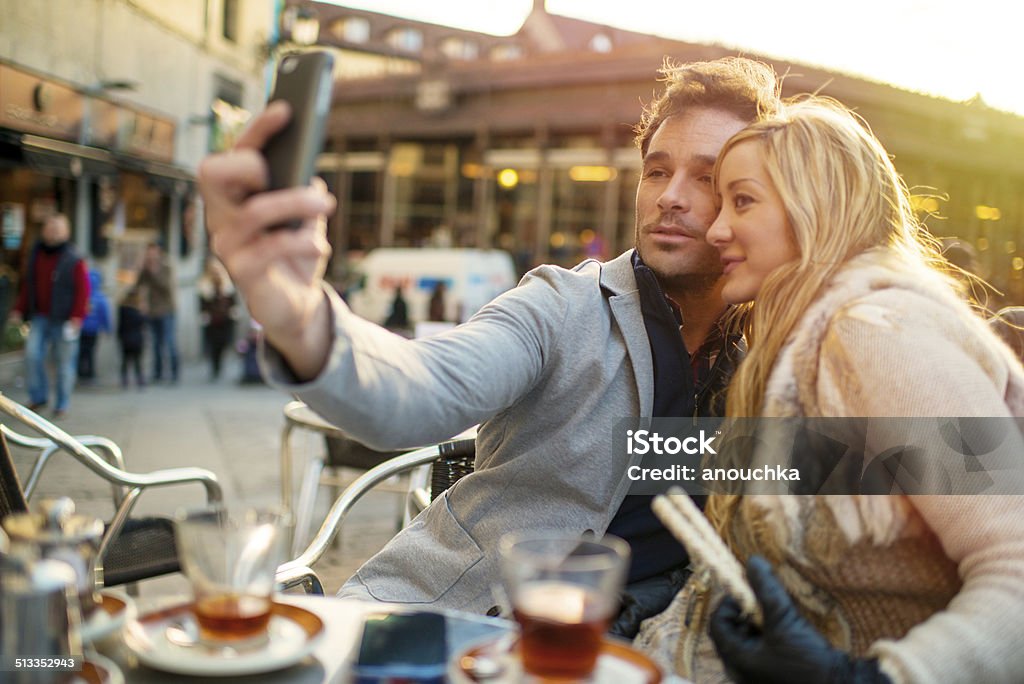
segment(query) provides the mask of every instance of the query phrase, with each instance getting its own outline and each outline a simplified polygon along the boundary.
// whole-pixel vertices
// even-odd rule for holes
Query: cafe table
[[[263,684],[286,682],[297,684],[344,683],[360,637],[364,616],[386,612],[416,610],[416,607],[400,606],[331,597],[286,594],[277,596],[277,601],[310,611],[322,620],[324,632],[318,638],[312,653],[294,665],[277,671],[233,677],[192,676],[152,669],[141,664],[119,635],[114,635],[97,644],[97,651],[113,661],[121,669],[126,683],[165,684],[194,681],[242,681]],[[514,629],[514,622],[453,611],[438,610],[446,619],[449,658],[473,644],[499,637]]]

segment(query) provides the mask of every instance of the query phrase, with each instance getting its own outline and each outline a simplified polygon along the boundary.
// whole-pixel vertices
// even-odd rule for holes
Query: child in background
[[[141,309],[141,298],[138,290],[132,289],[127,292],[119,306],[117,334],[121,349],[121,382],[123,389],[128,387],[128,377],[130,364],[134,369],[137,387],[140,391],[145,385],[141,362],[141,357],[144,344],[144,333],[147,318]]]
[[[100,333],[109,333],[111,329],[110,306],[107,298],[102,289],[102,275],[95,269],[90,269],[88,273],[90,289],[87,312],[81,327],[77,373],[79,380],[86,384],[92,383],[95,379],[95,351]]]

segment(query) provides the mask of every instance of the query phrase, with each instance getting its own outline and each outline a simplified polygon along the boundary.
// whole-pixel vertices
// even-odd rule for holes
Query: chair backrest
[[[430,501],[435,500],[438,496],[465,476],[473,472],[475,461],[475,439],[456,439],[438,445],[439,455],[431,468],[431,478]]]
[[[4,435],[0,432],[0,520],[12,513],[20,513],[27,512],[28,507],[20,480],[14,465],[8,444]]]
[[[324,435],[326,452],[325,465],[329,467],[346,467],[367,470],[403,452],[399,451],[379,451],[366,446],[352,439],[328,435]]]

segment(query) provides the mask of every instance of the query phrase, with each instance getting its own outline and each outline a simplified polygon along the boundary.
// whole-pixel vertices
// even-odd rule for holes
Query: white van
[[[410,327],[428,320],[429,301],[438,283],[445,285],[444,320],[455,323],[463,322],[496,296],[516,285],[517,278],[512,257],[505,251],[462,248],[376,248],[354,267],[358,283],[348,294],[348,304],[355,313],[381,325],[390,314],[397,287],[401,287],[407,306]]]

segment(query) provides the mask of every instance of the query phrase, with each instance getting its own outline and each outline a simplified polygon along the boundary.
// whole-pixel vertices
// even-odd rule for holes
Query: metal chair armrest
[[[283,570],[279,569],[276,575],[276,581],[279,589],[283,591],[295,588],[300,587],[308,594],[321,595],[325,594],[322,582],[319,577],[311,568],[303,566],[291,566]]]
[[[121,468],[113,466],[76,438],[0,393],[0,409],[46,437],[48,442],[69,453],[93,472],[109,482],[123,487],[143,489],[147,487],[192,482],[199,482],[205,487],[209,502],[218,502],[222,500],[222,490],[214,474],[204,469],[190,467],[159,470],[146,474],[131,473]],[[7,429],[5,435],[13,432]]]
[[[47,438],[31,437],[17,432],[5,425],[0,424],[0,430],[11,444],[33,449],[40,451],[23,488],[26,501],[31,499],[44,469],[53,455],[61,449],[60,445]],[[92,448],[102,455],[109,464],[121,470],[126,470],[123,453],[118,445],[110,439],[94,435],[80,435],[73,437],[84,445]],[[124,497],[124,489],[115,483],[111,483],[113,500],[115,507],[120,505]]]
[[[142,474],[133,473],[109,463],[81,441],[0,393],[0,410],[46,437],[42,439],[22,435],[2,425],[3,433],[18,444],[44,450],[32,472],[33,487],[51,454],[59,449],[67,452],[97,475],[115,486],[115,514],[106,529],[97,554],[97,563],[100,564],[112,540],[118,535],[143,491],[148,488],[193,483],[199,483],[205,488],[208,503],[220,503],[223,499],[223,492],[214,474],[206,469],[191,467],[164,469]],[[120,466],[124,461],[120,449],[112,441],[87,435],[87,440],[108,454]]]
[[[295,572],[310,568],[323,556],[353,505],[375,486],[384,480],[418,466],[430,463],[439,456],[439,447],[434,445],[394,457],[367,471],[348,486],[336,499],[319,530],[304,551],[295,559],[279,566],[277,573],[280,583],[282,577],[292,577]]]

